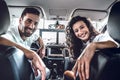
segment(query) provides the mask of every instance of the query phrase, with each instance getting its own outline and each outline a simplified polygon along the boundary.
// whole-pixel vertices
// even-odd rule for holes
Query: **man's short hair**
[[[40,11],[36,8],[32,7],[28,7],[24,9],[21,15],[22,18],[28,13],[34,14],[39,16],[40,15]]]

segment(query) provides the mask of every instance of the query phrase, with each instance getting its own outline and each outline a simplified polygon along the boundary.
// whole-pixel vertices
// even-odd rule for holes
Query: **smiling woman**
[[[71,37],[69,38],[73,39],[71,41],[73,49],[73,53],[76,54],[80,52],[80,50],[81,52],[80,47],[83,46],[81,54],[78,57],[74,66],[72,70],[75,78],[77,73],[78,75],[80,80],[84,80],[88,79],[93,80],[111,80],[116,78],[116,80],[120,79],[119,78],[117,74],[119,73],[117,72],[116,71],[114,75],[113,72],[112,72],[107,69],[113,70],[120,70],[120,69],[118,69],[118,66],[120,66],[120,64],[115,64],[112,62],[117,62],[119,56],[114,57],[116,54],[116,52],[109,52],[110,49],[115,50],[113,49],[117,50],[118,55],[120,53],[119,44],[115,38],[115,37],[119,35],[117,33],[113,34],[110,32],[117,31],[118,29],[118,25],[120,24],[111,20],[118,20],[119,16],[116,17],[117,13],[119,14],[120,13],[116,10],[120,8],[118,5],[119,4],[120,6],[120,2],[119,2],[114,5],[113,6],[110,13],[108,21],[108,32],[106,32],[103,34],[95,34],[96,31],[95,31],[92,27],[90,31],[90,27],[91,27],[87,20],[87,18],[78,16],[73,17],[70,21],[68,26],[70,30]],[[70,71],[65,71],[65,77],[73,77],[68,75],[72,72]],[[113,23],[114,24],[117,26],[114,26],[115,29],[113,29]],[[96,61],[98,64],[98,66],[95,65]],[[104,49],[102,50],[106,52],[103,52],[102,54],[101,50]],[[109,65],[113,65],[114,64],[114,66],[112,67]],[[115,35],[111,37],[110,35]],[[82,45],[78,45],[81,43],[82,43]],[[99,61],[99,60],[103,60],[104,61]],[[101,63],[100,67],[99,64],[99,63]],[[78,49],[79,51],[75,51]],[[96,52],[96,51],[100,51],[100,52]],[[105,73],[102,72],[105,71]],[[82,23],[84,22],[85,24]],[[110,29],[112,28],[113,30]],[[110,34],[107,33],[109,32]],[[113,68],[115,67],[116,69]],[[113,76],[108,76],[111,75]],[[114,60],[112,59],[114,58]],[[66,74],[67,73],[69,74]],[[107,76],[104,76],[105,75]]]

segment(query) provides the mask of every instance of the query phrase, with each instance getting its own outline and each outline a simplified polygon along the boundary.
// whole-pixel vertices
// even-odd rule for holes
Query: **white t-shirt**
[[[33,34],[24,41],[23,40],[20,35],[18,29],[17,25],[16,27],[13,27],[8,30],[6,34],[5,34],[1,36],[16,43],[29,49],[30,49],[30,47],[33,42],[39,38],[40,37],[36,34]]]
[[[118,43],[112,38],[110,36],[107,31],[104,33],[102,33],[96,36],[92,41],[92,42],[96,42],[109,41],[107,40],[113,41],[116,45],[117,43],[118,47],[120,47],[119,43]],[[85,44],[89,44],[90,42],[89,41]]]

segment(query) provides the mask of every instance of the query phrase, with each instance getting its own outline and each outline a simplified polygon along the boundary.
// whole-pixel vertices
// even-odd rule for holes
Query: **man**
[[[32,64],[35,72],[35,75],[38,75],[37,69],[39,69],[41,73],[42,77],[41,75],[41,80],[45,80],[46,74],[46,70],[48,74],[47,76],[48,76],[50,72],[49,71],[48,69],[44,69],[46,68],[44,63],[43,62],[41,58],[43,58],[45,55],[45,47],[41,38],[35,34],[33,33],[36,31],[40,16],[40,13],[37,9],[33,8],[28,7],[30,8],[25,8],[19,20],[19,22],[18,26],[13,27],[9,29],[7,33],[3,35],[2,36],[0,39],[1,40],[0,44],[5,44],[3,45],[7,44],[6,45],[14,46],[20,49],[25,53],[26,57],[32,60]],[[40,53],[38,57],[37,53],[31,50],[30,49],[31,44],[35,41],[37,40],[41,47],[40,46],[39,53]]]

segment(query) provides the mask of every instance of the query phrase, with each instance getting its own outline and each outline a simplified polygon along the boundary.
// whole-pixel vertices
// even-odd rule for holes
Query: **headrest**
[[[6,3],[4,0],[0,0],[0,35],[6,32],[9,26],[10,22],[10,18],[7,4]]]
[[[107,29],[108,27],[108,32],[113,39],[120,43],[120,2],[116,2],[112,7],[109,15]]]

